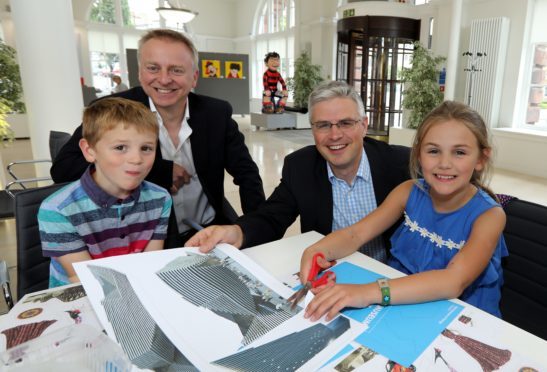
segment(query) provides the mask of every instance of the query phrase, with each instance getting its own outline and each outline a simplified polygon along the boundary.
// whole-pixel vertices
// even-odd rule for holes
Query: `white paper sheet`
[[[109,335],[115,335],[114,330],[101,303],[104,297],[103,288],[91,271],[90,266],[109,268],[125,275],[142,304],[159,327],[177,348],[200,370],[224,369],[210,363],[248,349],[257,347],[265,343],[307,328],[316,324],[302,318],[301,314],[293,316],[274,329],[271,336],[258,338],[244,346],[242,333],[237,324],[203,306],[196,306],[164,282],[156,273],[178,258],[187,257],[189,253],[198,254],[197,249],[189,248],[183,248],[114,257],[75,264],[76,271],[100,320]],[[218,257],[226,256],[244,272],[237,275],[246,277],[247,272],[258,281],[251,281],[251,286],[259,282],[268,289],[263,297],[267,306],[274,304],[275,309],[285,305],[285,301],[279,301],[278,295],[286,300],[293,292],[273,277],[248,257],[232,246],[220,245],[215,250]],[[319,367],[338,346],[342,347],[363,330],[362,326],[354,322],[350,322],[349,330],[338,336],[325,350],[301,368],[308,370],[312,365]],[[196,294],[208,297],[210,293],[202,293],[198,287]]]

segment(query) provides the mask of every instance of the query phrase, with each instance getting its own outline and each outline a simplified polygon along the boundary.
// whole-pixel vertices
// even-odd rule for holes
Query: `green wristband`
[[[386,306],[390,305],[391,297],[390,293],[390,289],[387,278],[381,278],[377,280],[377,282],[380,288],[382,296],[382,300],[381,304],[382,306]]]

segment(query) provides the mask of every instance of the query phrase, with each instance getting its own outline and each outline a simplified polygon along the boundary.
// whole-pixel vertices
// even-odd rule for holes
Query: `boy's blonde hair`
[[[429,113],[418,128],[414,139],[410,157],[410,163],[409,168],[411,176],[414,180],[423,177],[419,159],[420,151],[424,137],[433,126],[439,123],[454,120],[466,126],[473,134],[476,139],[480,153],[484,161],[484,165],[481,171],[474,170],[471,178],[470,183],[484,190],[497,201],[496,195],[487,187],[492,166],[492,160],[491,153],[492,147],[489,141],[489,133],[486,125],[479,113],[467,105],[456,101],[444,101]]]
[[[150,132],[157,138],[159,134],[159,128],[155,114],[143,104],[138,102],[118,97],[109,97],[97,101],[93,103],[84,110],[83,116],[82,135],[87,141],[90,146],[95,146],[106,132],[115,128],[121,124],[124,128],[134,127],[139,133],[146,132]]]

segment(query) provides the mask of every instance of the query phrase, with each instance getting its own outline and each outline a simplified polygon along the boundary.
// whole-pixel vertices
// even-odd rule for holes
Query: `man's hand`
[[[241,229],[238,225],[216,225],[214,226],[210,226],[198,232],[185,243],[185,247],[199,247],[200,252],[207,253],[213,249],[218,243],[229,243],[237,248],[241,248],[243,241],[243,233]]]
[[[189,183],[192,177],[193,176],[189,174],[185,168],[178,164],[174,163],[173,164],[173,183],[170,191],[173,195],[174,194],[185,184]]]

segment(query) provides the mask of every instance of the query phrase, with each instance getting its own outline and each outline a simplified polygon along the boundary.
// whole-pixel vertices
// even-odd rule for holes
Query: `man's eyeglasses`
[[[319,121],[311,124],[314,130],[318,132],[327,132],[331,130],[332,126],[337,126],[339,130],[345,131],[349,131],[353,129],[357,123],[359,123],[363,120],[359,119],[358,120],[348,119],[344,119],[334,123],[326,121]]]

